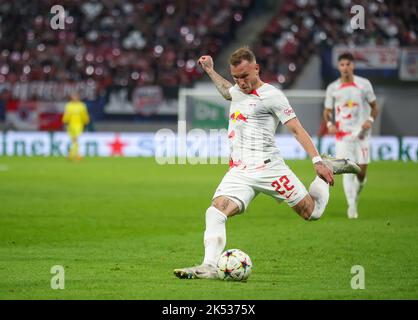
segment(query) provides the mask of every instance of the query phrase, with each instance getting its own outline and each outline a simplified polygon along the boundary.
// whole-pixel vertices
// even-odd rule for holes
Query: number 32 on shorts
[[[294,189],[294,185],[289,185],[290,182],[287,176],[285,175],[283,176],[282,176],[277,180],[276,180],[271,183],[272,187],[274,187],[276,192],[277,192],[281,195],[283,195],[287,192],[285,191],[291,191]]]

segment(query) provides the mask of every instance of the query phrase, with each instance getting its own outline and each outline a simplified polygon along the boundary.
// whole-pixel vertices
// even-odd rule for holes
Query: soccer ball
[[[230,249],[224,252],[223,252],[218,261],[217,266],[217,271],[219,278],[225,280],[229,280],[242,281],[247,280],[251,273],[252,269],[252,263],[250,258],[247,254],[242,251],[238,249]]]

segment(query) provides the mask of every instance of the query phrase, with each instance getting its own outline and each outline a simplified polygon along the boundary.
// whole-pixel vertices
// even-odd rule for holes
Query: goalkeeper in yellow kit
[[[67,103],[65,107],[65,111],[62,119],[63,123],[67,125],[67,131],[71,139],[71,146],[68,157],[69,160],[80,160],[81,158],[78,151],[78,138],[83,131],[85,125],[89,123],[90,119],[88,113],[86,104],[80,100],[78,93],[71,93],[71,101]]]

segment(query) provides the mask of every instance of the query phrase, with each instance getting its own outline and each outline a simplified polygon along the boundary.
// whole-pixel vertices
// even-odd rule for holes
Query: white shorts
[[[219,185],[212,199],[221,196],[226,196],[235,202],[239,207],[241,212],[245,211],[250,203],[260,192],[271,196],[280,202],[285,201],[291,208],[302,200],[308,193],[305,187],[302,183],[282,159],[278,159],[258,167],[250,168],[233,167],[228,171]]]
[[[355,141],[339,140],[336,141],[336,158],[347,158],[353,161],[358,164],[362,165],[370,163],[370,146],[369,139],[356,139]]]

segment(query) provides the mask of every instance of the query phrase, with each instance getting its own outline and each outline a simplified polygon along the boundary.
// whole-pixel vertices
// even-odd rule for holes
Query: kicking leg
[[[303,218],[307,220],[317,220],[322,216],[329,199],[329,184],[317,176],[316,177],[309,187],[309,194],[292,208]],[[339,159],[324,155],[322,156],[324,164],[332,170],[334,174],[343,174],[348,173],[355,174],[359,174],[361,170],[359,166],[353,162],[347,159]]]
[[[317,176],[311,184],[309,188],[309,194],[307,195],[300,201],[294,206],[292,207],[300,216],[306,220],[318,220],[322,215],[325,209],[329,199],[329,185],[323,180]]]

